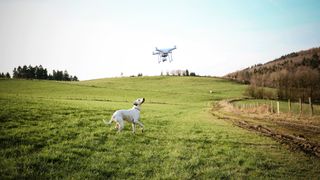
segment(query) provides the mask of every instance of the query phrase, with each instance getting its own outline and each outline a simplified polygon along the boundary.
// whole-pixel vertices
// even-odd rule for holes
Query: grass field
[[[248,177],[259,178],[319,178],[320,170],[320,159],[315,157],[292,151],[271,139],[232,125],[231,123],[211,115],[211,105],[219,100],[242,97],[245,86],[215,78],[195,77],[135,77],[133,78],[112,78],[78,82],[62,82],[27,80],[0,80],[0,179],[13,178],[30,178],[104,179],[108,178],[121,179],[189,179],[228,178],[244,178]],[[113,126],[106,126],[101,119],[109,119],[114,110],[131,108],[133,101],[139,97],[144,97],[147,101],[142,105],[141,120],[146,126],[144,134],[138,131],[134,136],[131,132],[131,127],[128,123],[123,132],[117,134]]]

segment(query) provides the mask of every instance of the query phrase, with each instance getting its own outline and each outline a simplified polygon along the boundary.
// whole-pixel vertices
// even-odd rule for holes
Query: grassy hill
[[[284,178],[318,178],[320,171],[320,160],[312,156],[308,156],[300,152],[291,151],[277,142],[270,139],[240,128],[225,120],[211,115],[211,107],[215,102],[226,99],[241,97],[246,86],[220,79],[199,77],[135,77],[133,78],[112,78],[78,82],[60,82],[29,80],[0,80],[0,178],[67,178],[82,179],[86,178],[95,179],[117,178],[124,179],[179,179],[245,177]],[[131,126],[127,123],[123,133],[117,134],[113,126],[106,126],[101,119],[109,119],[115,110],[131,108],[133,101],[139,97],[144,97],[147,101],[142,105],[141,120],[145,125],[145,133],[138,131],[135,136],[131,132]]]
[[[258,74],[260,75],[263,74],[268,74],[281,71],[281,70],[285,69],[291,71],[293,70],[291,69],[297,69],[298,67],[305,66],[311,66],[313,68],[320,68],[319,65],[320,47],[316,48],[312,48],[307,50],[302,50],[298,52],[293,52],[282,56],[273,60],[271,60],[263,64],[257,64],[239,71],[233,72],[226,75],[224,76],[227,78],[234,79],[240,81],[246,81],[250,82],[251,77]],[[318,56],[317,61],[316,59],[314,63],[313,61],[313,56],[317,55]]]

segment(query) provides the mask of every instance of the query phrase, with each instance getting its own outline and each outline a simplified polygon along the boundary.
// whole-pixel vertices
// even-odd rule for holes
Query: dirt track
[[[293,150],[300,150],[304,152],[315,156],[320,157],[320,146],[319,142],[320,134],[320,128],[319,123],[317,118],[302,120],[297,121],[292,118],[282,116],[278,116],[271,114],[257,114],[240,111],[233,108],[229,101],[221,101],[215,105],[212,109],[212,114],[220,119],[231,121],[235,125],[242,128],[260,133],[260,134],[271,137],[281,143],[289,146]]]

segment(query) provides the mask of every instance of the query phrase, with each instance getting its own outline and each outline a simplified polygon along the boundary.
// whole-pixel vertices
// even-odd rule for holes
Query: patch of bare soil
[[[220,119],[231,121],[234,125],[248,130],[257,132],[261,134],[272,138],[283,144],[287,145],[293,150],[300,150],[304,152],[315,156],[320,157],[320,145],[319,141],[320,137],[320,117],[298,117],[283,115],[277,115],[268,113],[264,106],[259,109],[253,109],[248,112],[240,111],[232,106],[229,101],[219,101],[212,109],[212,114]]]

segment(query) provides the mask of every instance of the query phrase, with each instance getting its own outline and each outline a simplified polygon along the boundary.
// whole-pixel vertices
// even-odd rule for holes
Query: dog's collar
[[[134,106],[134,110],[135,108],[136,110],[140,111],[140,108],[136,106]]]

